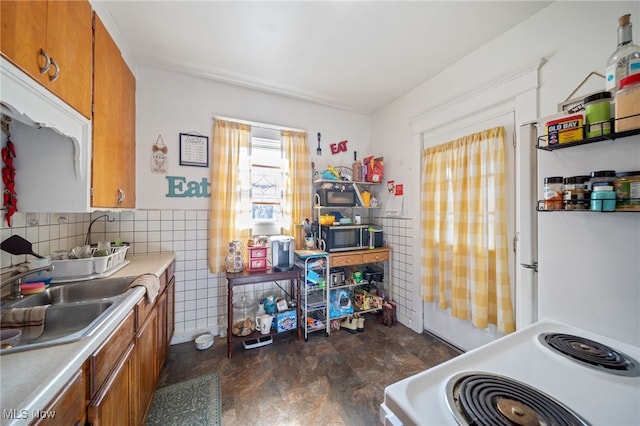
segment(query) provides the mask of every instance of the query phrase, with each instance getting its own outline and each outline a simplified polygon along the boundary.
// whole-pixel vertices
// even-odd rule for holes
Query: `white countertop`
[[[28,425],[33,419],[33,413],[44,408],[49,402],[82,366],[85,361],[111,333],[143,296],[145,292],[141,286],[130,290],[129,295],[113,316],[98,328],[92,336],[75,342],[35,350],[12,353],[0,356],[0,408],[2,415],[0,425]],[[175,259],[175,252],[157,254],[128,256],[129,264],[113,274],[110,278],[140,275],[146,273],[153,273],[159,276]],[[22,417],[11,419],[8,413],[11,409],[14,417]]]

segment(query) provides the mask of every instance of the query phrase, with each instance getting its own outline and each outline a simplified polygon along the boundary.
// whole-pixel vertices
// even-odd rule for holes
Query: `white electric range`
[[[559,322],[544,320],[482,347],[470,351],[444,363],[388,386],[385,390],[384,401],[380,408],[380,417],[383,424],[400,425],[455,425],[459,424],[524,425],[532,424],[603,425],[640,425],[640,348]],[[589,358],[590,364],[560,353],[551,347],[566,348],[576,356]],[[462,401],[466,395],[470,402]]]

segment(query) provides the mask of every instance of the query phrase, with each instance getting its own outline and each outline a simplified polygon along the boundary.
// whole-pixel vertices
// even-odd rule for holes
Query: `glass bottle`
[[[632,43],[632,25],[630,19],[630,13],[619,17],[618,38],[618,43],[616,51],[612,54],[607,63],[606,72],[606,90],[611,92],[613,96],[619,88],[619,84],[621,79],[633,74],[640,72],[640,47]]]

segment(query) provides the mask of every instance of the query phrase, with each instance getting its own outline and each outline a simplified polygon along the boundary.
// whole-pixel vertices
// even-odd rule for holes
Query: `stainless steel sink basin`
[[[113,297],[124,293],[128,285],[135,277],[110,278],[65,284],[53,285],[43,292],[29,296],[9,304],[12,307],[30,307],[50,304],[52,305],[79,302]]]
[[[51,286],[42,293],[27,296],[19,300],[8,302],[2,305],[2,310],[17,308],[26,308],[44,305],[51,305],[46,309],[44,329],[43,333],[36,339],[27,339],[23,336],[18,345],[8,348],[0,348],[0,354],[4,354],[47,347],[75,341],[91,336],[94,331],[115,312],[120,303],[127,298],[127,288],[129,284],[135,277],[111,278]]]

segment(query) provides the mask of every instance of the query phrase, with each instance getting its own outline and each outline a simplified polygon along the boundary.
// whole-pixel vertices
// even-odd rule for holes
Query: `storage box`
[[[582,114],[577,114],[550,121],[546,123],[548,144],[550,146],[572,142],[582,140],[584,136],[583,126],[584,122],[584,118]]]
[[[276,326],[277,332],[282,332],[294,329],[297,327],[297,320],[296,309],[286,310],[288,311],[279,312],[275,314],[276,320]]]
[[[252,271],[259,271],[268,269],[267,256],[267,247],[249,247],[248,249],[249,257],[247,265],[247,270],[251,272]]]

